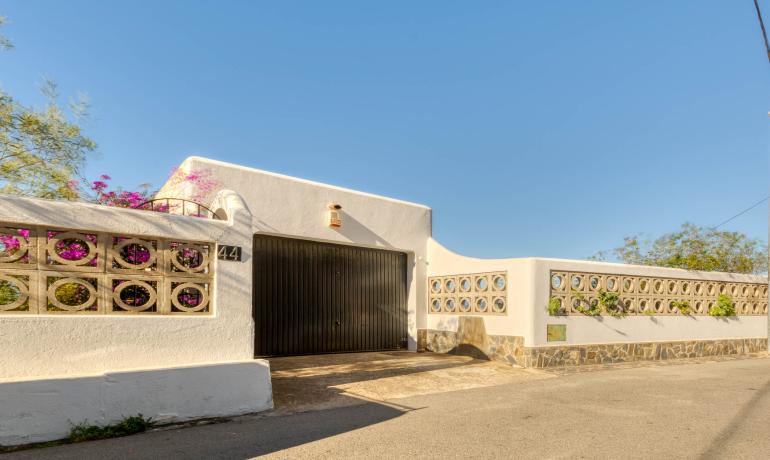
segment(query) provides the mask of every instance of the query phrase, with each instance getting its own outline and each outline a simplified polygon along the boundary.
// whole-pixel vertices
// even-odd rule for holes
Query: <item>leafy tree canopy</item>
[[[644,240],[637,235],[624,238],[624,244],[612,250],[598,253],[591,259],[598,260],[606,260],[612,256],[623,263],[711,271],[763,274],[767,273],[768,265],[767,246],[758,240],[750,238],[740,232],[724,231],[697,226],[690,223],[684,223],[680,230],[666,234],[654,240]]]
[[[87,155],[96,148],[95,142],[83,134],[78,122],[87,111],[87,105],[83,100],[70,105],[69,115],[58,105],[56,86],[52,81],[46,81],[42,90],[48,99],[47,107],[40,109],[24,106],[0,89],[0,193],[5,193],[46,198],[76,200],[79,195],[76,184]],[[13,44],[0,34],[0,49],[11,49]],[[6,19],[0,17],[0,27]]]

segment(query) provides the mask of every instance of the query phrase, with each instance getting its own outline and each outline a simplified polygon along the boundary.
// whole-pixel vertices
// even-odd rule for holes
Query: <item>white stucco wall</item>
[[[550,292],[550,270],[562,270],[699,280],[768,284],[767,278],[761,276],[710,272],[598,262],[555,259],[534,259],[536,281],[533,309],[533,334],[525,338],[525,342],[536,346],[570,344],[670,341],[677,340],[699,340],[767,337],[767,315],[742,315],[729,319],[701,315],[683,316],[679,315],[629,316],[624,318],[580,316],[576,315],[551,317],[546,310]],[[567,324],[567,342],[546,342],[546,324]]]
[[[530,347],[571,344],[588,344],[741,338],[756,338],[767,337],[768,318],[764,315],[742,315],[729,319],[698,315],[686,316],[671,315],[612,317],[608,316],[592,317],[578,315],[550,317],[546,308],[550,295],[550,270],[557,270],[718,281],[760,283],[767,284],[767,279],[761,276],[693,271],[677,269],[585,261],[537,258],[503,259],[475,259],[453,253],[431,239],[428,252],[428,276],[465,274],[494,271],[506,271],[508,275],[507,312],[504,316],[482,314],[487,334],[523,336],[525,345]],[[459,315],[443,314],[428,314],[427,329],[456,331]],[[567,324],[567,342],[546,342],[546,324]]]
[[[24,444],[66,438],[74,424],[84,423],[103,426],[116,423],[126,417],[140,414],[158,423],[176,422],[206,417],[231,416],[262,411],[273,407],[269,364],[265,359],[134,371],[108,372],[85,376],[20,381],[0,382],[0,446]]]
[[[532,297],[534,293],[530,287],[533,282],[533,265],[531,259],[482,259],[467,257],[452,252],[431,238],[429,242],[428,261],[428,276],[437,276],[502,271],[506,271],[508,283],[506,299],[507,305],[506,315],[483,315],[486,333],[492,335],[502,335],[525,336],[531,333],[532,311],[530,307],[533,302]],[[443,314],[428,314],[427,329],[457,331],[459,315]]]
[[[99,372],[249,359],[253,358],[254,330],[251,308],[251,215],[233,192],[222,192],[218,199],[228,206],[229,221],[218,221],[135,210],[118,209],[82,203],[73,203],[5,196],[0,196],[0,223],[13,223],[107,232],[128,235],[206,241],[243,246],[244,262],[214,261],[214,270],[212,314],[199,316],[159,316],[94,314],[58,315],[17,314],[0,316],[0,379],[15,379],[81,375]]]
[[[242,196],[252,215],[251,231],[321,241],[387,249],[406,253],[408,257],[408,300],[410,349],[416,349],[416,329],[426,327],[426,264],[427,242],[431,235],[431,210],[425,206],[241,166],[198,157],[189,157],[180,167],[184,170],[208,171],[211,178]],[[340,203],[343,223],[341,228],[335,229],[327,226],[325,220],[328,203]],[[158,197],[182,197],[190,195],[189,185],[179,188],[165,187],[158,192]],[[216,200],[212,205],[213,211],[218,206]]]

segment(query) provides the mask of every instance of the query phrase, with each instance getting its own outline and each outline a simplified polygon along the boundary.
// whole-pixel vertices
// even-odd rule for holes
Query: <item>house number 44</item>
[[[242,261],[242,247],[236,246],[220,245],[218,249],[217,255],[218,259],[222,260],[235,261]]]

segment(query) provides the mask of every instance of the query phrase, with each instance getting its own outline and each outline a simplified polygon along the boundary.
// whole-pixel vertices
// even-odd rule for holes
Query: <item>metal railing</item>
[[[155,212],[159,212],[187,216],[213,219],[216,220],[223,220],[217,214],[205,205],[190,200],[179,198],[154,198],[143,203],[137,206],[136,209],[141,209]]]

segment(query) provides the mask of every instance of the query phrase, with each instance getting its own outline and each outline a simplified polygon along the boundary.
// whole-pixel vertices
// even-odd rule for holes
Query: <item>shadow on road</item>
[[[749,423],[749,418],[752,413],[760,408],[759,402],[770,393],[770,379],[755,392],[751,399],[742,406],[738,412],[710,443],[708,448],[703,452],[700,458],[704,460],[718,458],[721,454],[723,449],[736,434],[740,433],[744,424]]]

